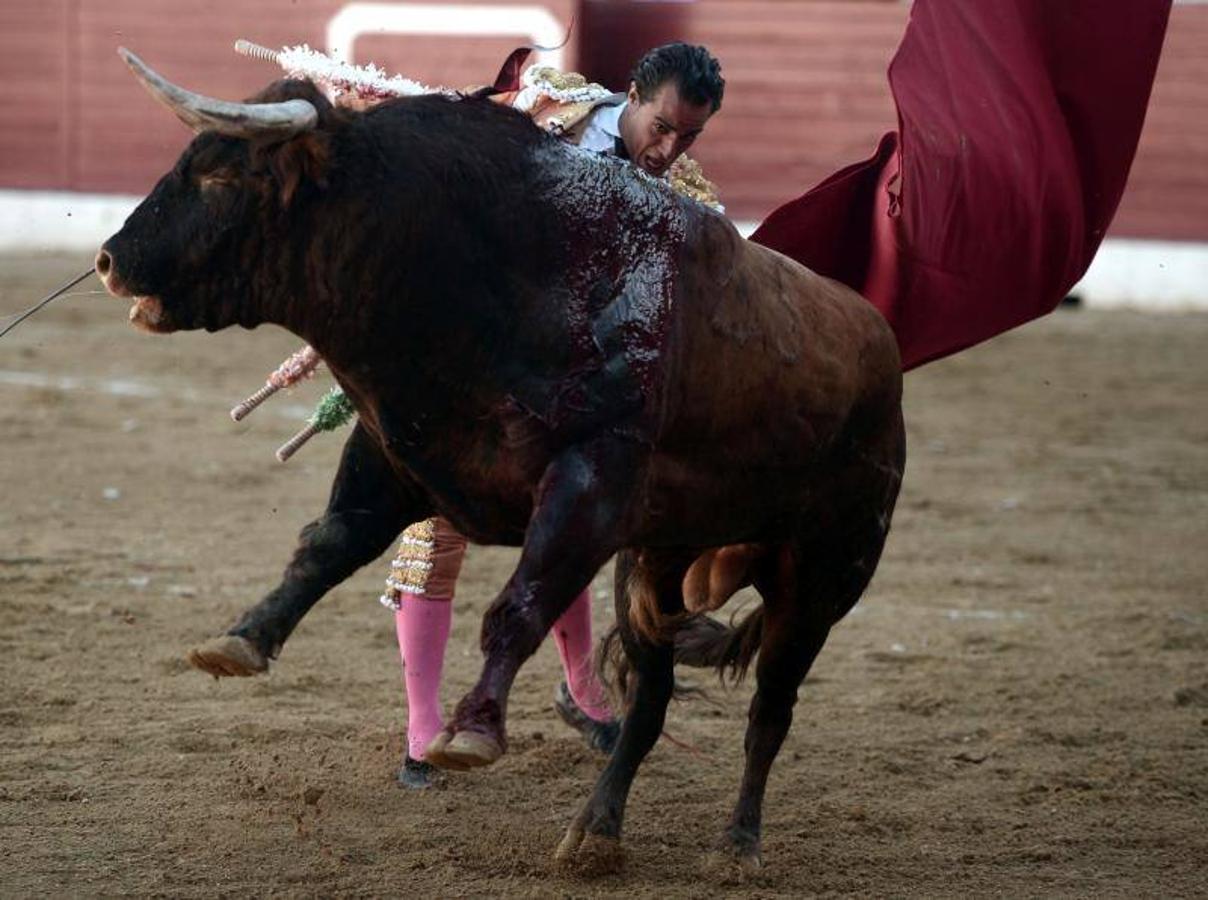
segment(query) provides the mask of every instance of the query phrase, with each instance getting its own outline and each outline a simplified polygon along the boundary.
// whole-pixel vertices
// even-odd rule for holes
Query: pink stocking
[[[408,754],[420,761],[428,744],[444,727],[439,695],[445,649],[451,625],[451,600],[421,598],[403,592],[396,615],[396,627],[402,660],[408,707]]]
[[[584,713],[595,721],[609,721],[612,717],[605,690],[597,678],[593,665],[592,654],[591,596],[589,587],[583,591],[566,611],[554,624],[552,632],[564,670],[571,695],[575,702]]]

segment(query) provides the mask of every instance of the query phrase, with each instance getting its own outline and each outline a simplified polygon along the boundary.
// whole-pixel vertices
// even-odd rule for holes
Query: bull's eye
[[[216,197],[230,189],[234,184],[233,179],[225,173],[217,172],[199,176],[198,185],[203,196],[210,197]]]

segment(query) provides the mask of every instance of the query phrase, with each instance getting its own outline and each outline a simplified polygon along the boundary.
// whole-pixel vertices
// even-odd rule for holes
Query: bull
[[[231,632],[253,658],[274,656],[300,618],[324,593],[385,551],[403,526],[439,513],[474,542],[522,547],[515,570],[483,618],[481,675],[427,755],[446,766],[486,765],[505,751],[507,699],[514,677],[556,619],[604,563],[616,554],[616,610],[620,641],[634,679],[618,747],[558,848],[557,858],[589,869],[618,863],[624,806],[636,770],[659,736],[673,688],[674,636],[694,621],[685,611],[683,584],[694,561],[725,558],[731,585],[753,583],[763,604],[735,629],[701,630],[697,651],[715,661],[745,667],[758,654],[739,797],[717,847],[729,865],[759,865],[762,800],[770,767],[789,729],[797,690],[833,626],[861,597],[881,555],[905,462],[900,363],[894,337],[882,317],[856,293],[740,236],[727,220],[622,162],[582,152],[542,132],[524,115],[474,96],[429,95],[386,102],[360,113],[332,106],[310,82],[278,81],[245,104],[208,99],[173,85],[125,53],[144,85],[199,134],[96,257],[108,293],[131,302],[130,321],[148,332],[281,325],[317,349],[358,411],[323,515],[305,527],[280,583]]]

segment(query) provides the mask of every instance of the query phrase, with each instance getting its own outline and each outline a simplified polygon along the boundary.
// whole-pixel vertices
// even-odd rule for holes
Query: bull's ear
[[[302,98],[315,106],[318,117],[316,128],[280,142],[264,141],[255,148],[254,153],[264,159],[278,187],[282,207],[288,208],[303,185],[313,185],[321,189],[326,186],[330,155],[331,135],[346,123],[346,114],[332,105],[313,83],[304,80],[284,79],[270,85],[249,100],[255,103],[273,103]]]
[[[330,135],[324,131],[311,131],[295,137],[287,141],[263,148],[262,152],[267,156],[268,167],[278,187],[282,208],[289,208],[301,186],[312,185],[320,190],[326,187],[330,155]]]

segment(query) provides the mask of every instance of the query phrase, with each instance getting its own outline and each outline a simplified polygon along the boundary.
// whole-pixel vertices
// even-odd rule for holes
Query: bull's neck
[[[311,335],[321,332],[323,322],[331,318],[329,292],[324,289],[324,280],[313,278],[314,262],[322,248],[316,245],[313,235],[314,213],[308,209],[299,209],[277,219],[265,218],[247,235],[237,260],[226,277],[215,279],[204,288],[209,295],[205,305],[219,311],[217,316],[223,326],[234,325],[251,328],[264,324],[280,326],[309,341]]]
[[[623,164],[556,143],[543,145],[532,157],[524,190],[516,192],[509,217],[466,225],[472,215],[499,217],[498,205],[491,212],[471,193],[452,188],[417,204],[390,186],[406,180],[382,178],[380,196],[367,196],[364,183],[334,186],[297,235],[294,256],[268,262],[282,289],[265,293],[264,317],[300,336],[318,350],[358,404],[389,398],[390,407],[441,415],[441,403],[493,404],[502,398],[491,395],[519,370],[547,372],[552,378],[579,368],[594,350],[592,322],[608,305],[618,334],[650,344],[625,348],[635,356],[634,373],[643,383],[652,377],[645,363],[665,332],[673,285],[674,257],[685,232],[681,203],[664,188]]]
[[[260,255],[259,283],[254,304],[256,313],[264,323],[278,325],[301,337],[322,352],[325,345],[333,351],[343,345],[364,346],[373,321],[366,311],[370,279],[360,270],[364,260],[349,257],[348,248],[356,246],[355,241],[324,221],[335,217],[319,209],[300,215],[289,227],[289,233],[276,240],[266,240]]]

